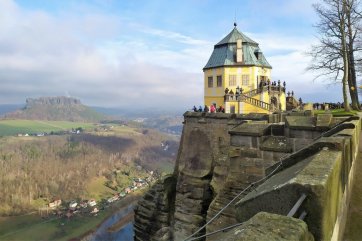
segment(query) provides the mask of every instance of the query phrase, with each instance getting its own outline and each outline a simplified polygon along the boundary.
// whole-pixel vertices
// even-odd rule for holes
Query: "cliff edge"
[[[23,119],[46,120],[50,120],[54,121],[59,120],[69,121],[88,122],[97,122],[101,120],[107,119],[107,117],[102,114],[97,112],[91,108],[87,106],[83,105],[79,99],[68,97],[61,96],[57,97],[50,97],[30,98],[26,99],[26,103],[25,107],[21,109],[4,115],[5,118],[14,119]]]
[[[275,240],[288,240],[288,233],[272,229],[270,225],[260,226],[264,220],[274,220],[287,230],[295,224],[295,232],[292,240],[329,240],[333,237],[339,237],[343,232],[346,210],[349,200],[351,183],[353,182],[354,165],[361,126],[359,117],[343,118],[336,118],[329,114],[314,116],[311,111],[297,113],[261,114],[238,115],[234,114],[188,112],[184,113],[184,126],[174,173],[160,181],[149,190],[135,209],[135,241],[152,240],[156,241],[205,240],[238,240],[235,235],[245,229],[248,234],[261,233],[257,230],[268,230]],[[305,201],[298,204],[298,200],[305,194]],[[264,235],[262,240],[268,240],[268,235]],[[294,221],[293,217],[299,217],[299,221]],[[272,213],[258,215],[263,212]]]

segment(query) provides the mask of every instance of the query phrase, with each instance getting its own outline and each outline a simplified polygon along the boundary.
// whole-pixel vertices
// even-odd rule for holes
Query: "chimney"
[[[242,40],[240,37],[238,40],[237,38],[237,42],[236,57],[236,61],[237,63],[241,63],[243,60],[243,55],[242,44]]]

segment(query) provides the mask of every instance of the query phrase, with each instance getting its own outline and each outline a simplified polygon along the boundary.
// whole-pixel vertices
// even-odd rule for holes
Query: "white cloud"
[[[271,64],[274,66],[273,73],[274,79],[280,79],[287,82],[287,90],[291,91],[293,90],[297,97],[302,97],[303,100],[307,102],[337,102],[342,100],[340,85],[331,85],[327,82],[322,79],[315,80],[315,73],[310,72],[306,70],[310,60],[302,51],[296,51],[286,54],[277,56],[273,56],[269,59]]]
[[[317,74],[306,70],[311,61],[310,57],[306,54],[310,49],[312,45],[316,43],[316,38],[312,36],[296,36],[286,35],[280,32],[271,32],[264,34],[259,34],[247,33],[247,35],[256,40],[260,45],[260,47],[265,54],[268,61],[273,66],[272,75],[272,79],[275,81],[279,80],[287,82],[287,90],[291,91],[293,90],[297,97],[301,97],[304,101],[315,102],[337,102],[342,100],[340,85],[332,85],[321,78],[315,80],[316,75]]]
[[[206,46],[211,44],[210,42],[203,40],[193,38],[189,36],[186,36],[176,32],[160,30],[161,29],[147,28],[143,27],[142,31],[146,33],[158,36],[162,38],[165,38],[177,41],[177,42],[190,45]]]
[[[0,18],[0,88],[0,103],[23,102],[25,98],[46,95],[63,95],[68,92],[90,105],[121,106],[135,105],[148,107],[153,106],[160,108],[172,107],[185,109],[202,103],[203,95],[203,75],[202,70],[212,52],[214,44],[223,37],[214,42],[190,36],[186,34],[142,25],[118,16],[100,13],[93,9],[80,14],[71,11],[54,14],[50,12],[21,9],[13,0],[2,0],[0,4],[1,13]],[[313,83],[312,73],[303,73],[309,61],[303,54],[314,40],[309,36],[295,37],[274,31],[261,34],[246,33],[252,38],[257,41],[273,68],[273,79],[286,80],[288,89],[294,89],[297,95],[313,98],[316,96],[330,98],[331,89],[327,90],[320,82]],[[293,12],[299,8],[297,2],[293,0]]]
[[[154,29],[145,33],[161,38],[168,34],[170,42],[176,41],[184,45],[179,50],[166,49],[143,40],[128,39],[125,33],[129,24],[111,16],[96,14],[77,15],[73,13],[54,15],[41,11],[29,11],[22,9],[11,0],[0,2],[0,7],[6,14],[0,22],[0,30],[2,34],[0,38],[0,103],[5,103],[10,101],[23,102],[25,98],[43,95],[62,95],[68,92],[88,104],[94,105],[117,106],[128,106],[132,103],[143,106],[157,105],[164,108],[174,106],[178,108],[184,108],[201,102],[202,84],[202,74],[201,69],[203,64],[200,55],[204,57],[206,52],[202,46],[204,42],[178,33]]]

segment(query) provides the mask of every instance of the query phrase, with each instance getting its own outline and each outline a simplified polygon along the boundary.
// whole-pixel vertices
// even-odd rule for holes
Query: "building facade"
[[[240,32],[234,23],[234,29],[219,42],[215,45],[211,56],[203,70],[204,72],[204,104],[208,106],[212,105],[216,105],[216,107],[223,106],[226,113],[269,113],[275,111],[286,109],[285,83],[276,82],[271,81],[271,73],[272,67],[268,62],[259,47],[259,44]]]

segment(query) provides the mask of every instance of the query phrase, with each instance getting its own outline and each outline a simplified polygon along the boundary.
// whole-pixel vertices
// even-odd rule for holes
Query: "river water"
[[[131,222],[118,231],[114,232],[108,232],[107,229],[131,212],[133,212],[133,205],[129,205],[128,207],[121,210],[117,212],[110,217],[102,223],[102,224],[94,233],[90,238],[89,240],[92,241],[133,241],[133,223]]]

